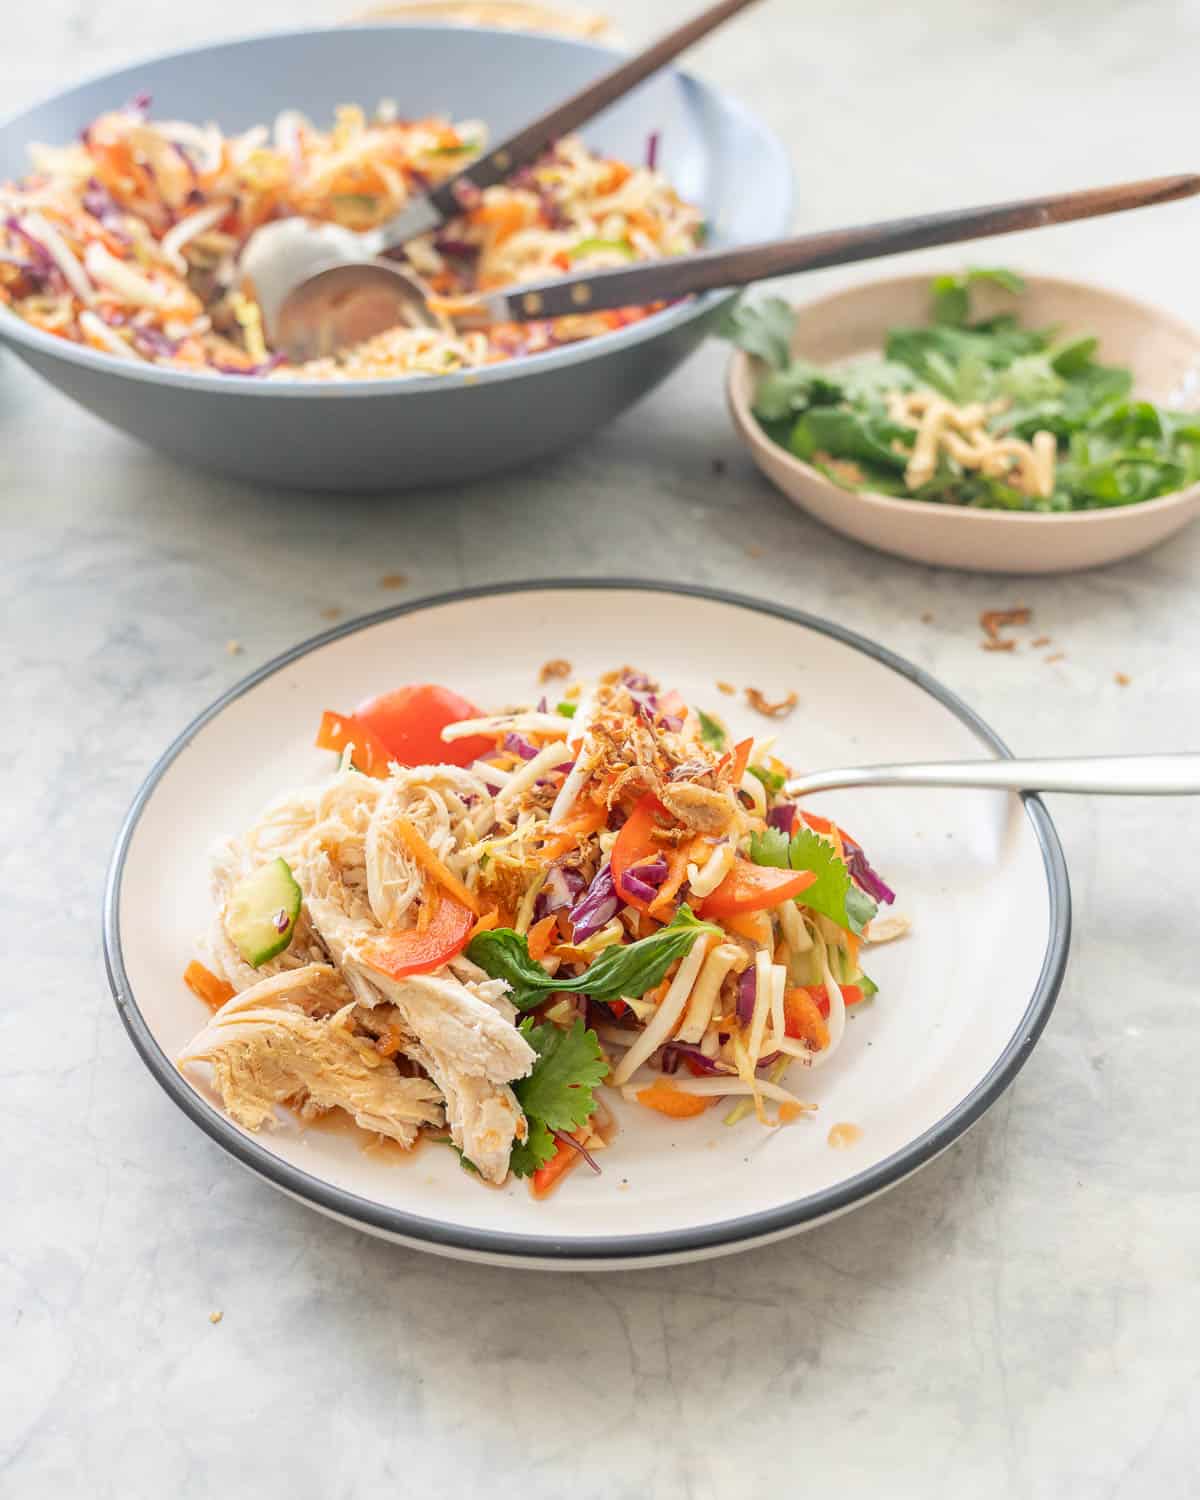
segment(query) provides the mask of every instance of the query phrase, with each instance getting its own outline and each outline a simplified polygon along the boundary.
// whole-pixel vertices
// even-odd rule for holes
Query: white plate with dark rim
[[[120,1015],[142,1058],[171,1099],[226,1152],[277,1188],[326,1214],[398,1243],[464,1259],[552,1270],[660,1265],[747,1249],[812,1226],[898,1183],[962,1136],[1015,1078],[1050,1015],[1066,964],[1070,925],[1069,885],[1060,843],[1040,800],[996,792],[871,790],[821,797],[820,810],[846,823],[899,894],[897,908],[914,920],[909,937],[865,952],[881,994],[856,1012],[838,1057],[828,1068],[788,1080],[818,1111],[783,1129],[722,1125],[723,1108],[677,1123],[613,1100],[622,1127],[597,1176],[577,1170],[548,1201],[535,1202],[522,1182],[488,1190],[461,1169],[452,1153],[430,1143],[403,1160],[366,1151],[352,1133],[304,1130],[289,1121],[257,1137],[240,1130],[171,1061],[206,1016],[180,977],[209,918],[208,851],[217,837],[241,829],[270,796],[329,771],[330,757],[311,745],[321,710],[352,705],[407,678],[442,682],[487,705],[536,696],[538,666],[550,655],[567,655],[581,677],[635,662],[744,734],[778,730],[781,753],[796,766],[1006,755],[1002,742],[962,701],[917,668],[868,640],[815,617],[720,591],[576,579],[462,590],[379,613],[325,633],[265,665],[198,717],[152,768],[121,828],[108,876],[104,917],[105,958]],[[715,687],[718,680],[801,698],[794,715],[773,725]],[[845,1150],[828,1144],[833,1124],[857,1125],[859,1138]]]

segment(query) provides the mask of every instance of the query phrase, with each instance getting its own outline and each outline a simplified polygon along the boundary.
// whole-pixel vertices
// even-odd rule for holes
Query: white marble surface
[[[284,1200],[238,1169],[173,1110],[140,1066],[117,1021],[101,969],[98,914],[103,869],[120,814],[164,741],[245,670],[321,626],[323,609],[358,612],[390,602],[379,575],[404,571],[422,591],[545,571],[649,572],[648,534],[672,538],[669,576],[730,586],[813,609],[882,639],[959,689],[1020,752],[1130,751],[1196,744],[1200,527],[1160,552],[1088,578],[988,581],[919,570],[856,549],[791,511],[741,457],[721,406],[722,350],[712,346],[642,407],[571,455],[494,484],[394,500],[262,493],[178,469],[74,410],[7,358],[0,366],[7,956],[0,1024],[0,1494],[16,1497],[296,1496],[487,1494],[523,1500],[711,1500],[777,1490],[841,1496],[1176,1497],[1200,1490],[1194,1430],[1200,1415],[1200,1147],[1196,807],[1183,804],[1054,802],[1073,877],[1077,944],[1056,1015],[1017,1084],[971,1136],[903,1188],[828,1227],[747,1256],[669,1271],[559,1278],[455,1265],[381,1245]],[[772,0],[702,52],[698,66],[752,100],[792,143],[810,225],[1194,166],[1198,8],[1165,0],[931,0],[903,8],[872,0],[825,8]],[[337,18],[336,0],[152,8],[129,0],[49,0],[24,9],[0,59],[6,108],[126,56],[252,27]],[[1187,205],[1014,241],[998,252],[1008,263],[1079,272],[1151,296],[1200,319],[1199,211]],[[1022,600],[1067,657],[1058,664],[979,651],[978,610]],[[610,5],[635,40],[689,5]]]

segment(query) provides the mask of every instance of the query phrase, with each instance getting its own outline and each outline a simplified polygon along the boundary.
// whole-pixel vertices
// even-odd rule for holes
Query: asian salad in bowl
[[[447,1143],[484,1183],[528,1177],[537,1196],[614,1143],[607,1088],[651,1112],[682,1120],[717,1109],[728,1126],[782,1127],[811,1114],[803,1080],[836,1056],[849,1010],[877,992],[861,963],[863,943],[890,935],[876,912],[895,898],[848,830],[795,805],[785,792],[790,770],[774,752],[774,735],[732,743],[720,720],[628,666],[591,684],[567,683],[567,663],[549,662],[542,678],[557,689],[538,703],[483,712],[445,687],[409,686],[371,700],[354,713],[324,712],[315,742],[332,756],[327,774],[312,784],[282,791],[249,828],[217,849],[212,864],[213,921],[203,954],[187,965],[185,981],[213,1012],[177,1061],[248,1132],[271,1126],[286,1107],[308,1122],[340,1110],[365,1131],[410,1149],[424,1138]],[[755,705],[767,716],[786,713],[791,701]]]
[[[269,347],[253,285],[240,273],[238,256],[257,227],[293,215],[354,230],[371,230],[460,169],[487,145],[487,126],[478,120],[402,116],[396,103],[386,100],[370,115],[356,105],[343,106],[326,129],[292,108],[246,131],[227,135],[215,124],[155,117],[148,96],[95,118],[70,145],[31,145],[31,174],[0,186],[0,305],[42,331],[127,361],[196,372],[325,381],[455,373],[584,340],[639,321],[655,307],[596,312],[460,333],[398,326],[334,357],[291,366]],[[642,160],[628,162],[599,155],[573,136],[558,141],[537,162],[464,201],[460,217],[404,246],[405,262],[448,313],[464,295],[577,270],[687,253],[703,238],[703,213],[679,197],[657,166],[658,136],[650,134]]]

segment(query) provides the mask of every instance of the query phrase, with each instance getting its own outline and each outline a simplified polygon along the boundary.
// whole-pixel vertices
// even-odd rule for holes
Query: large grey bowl
[[[626,330],[465,375],[339,383],[275,382],[134,365],[39,332],[0,306],[0,335],[24,361],[72,399],[119,428],[178,459],[253,480],[319,489],[389,489],[474,477],[520,464],[567,444],[617,415],[663,380],[701,341],[726,295],[714,293],[677,305]],[[438,111],[486,120],[494,133],[505,133],[611,66],[614,53],[595,44],[515,33],[432,26],[367,26],[270,34],[159,57],[80,84],[0,124],[0,180],[23,175],[30,141],[66,142],[101,112],[147,90],[158,114],[245,129],[292,105],[325,120],[339,103],[395,99],[404,115]],[[791,170],[780,142],[749,113],[699,80],[673,72],[652,79],[584,130],[587,141],[628,160],[642,160],[649,134],[660,132],[660,163],[682,195],[704,207],[714,245],[737,245],[780,234],[791,224]]]

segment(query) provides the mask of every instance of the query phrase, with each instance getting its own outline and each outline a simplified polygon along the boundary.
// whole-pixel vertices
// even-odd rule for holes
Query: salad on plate
[[[605,1089],[657,1115],[685,1121],[716,1108],[725,1124],[785,1125],[811,1114],[802,1079],[836,1055],[850,1010],[877,993],[861,962],[864,943],[892,935],[876,912],[895,897],[846,828],[795,805],[771,734],[733,742],[721,721],[631,667],[610,671],[590,687],[568,682],[569,664],[552,661],[542,670],[553,698],[483,713],[450,689],[414,684],[370,701],[354,713],[325,712],[315,742],[335,758],[320,780],[281,792],[249,828],[217,849],[212,865],[213,918],[203,957],[190,962],[183,978],[213,1013],[177,1059],[182,1069],[210,1086],[229,1116],[250,1132],[278,1123],[286,1106],[307,1122],[340,1110],[366,1132],[412,1149],[422,1138],[443,1141],[486,1183],[525,1176],[539,1196],[612,1143],[616,1127]],[[760,713],[783,714],[794,704],[755,697]]]

